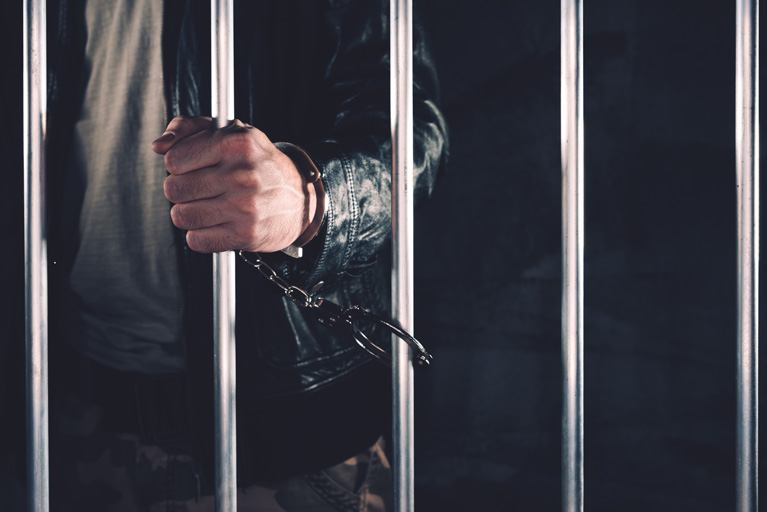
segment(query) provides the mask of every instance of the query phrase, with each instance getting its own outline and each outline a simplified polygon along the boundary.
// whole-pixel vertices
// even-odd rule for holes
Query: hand
[[[251,252],[273,252],[286,248],[296,240],[311,223],[316,207],[316,193],[314,187],[307,185],[292,160],[276,148],[262,131],[236,120],[226,127],[214,131],[211,117],[181,117],[173,118],[162,136],[152,143],[152,149],[165,157],[165,166],[170,174],[164,182],[164,193],[168,200],[175,203],[170,212],[173,225],[188,231],[185,239],[192,250],[205,253],[244,249]]]

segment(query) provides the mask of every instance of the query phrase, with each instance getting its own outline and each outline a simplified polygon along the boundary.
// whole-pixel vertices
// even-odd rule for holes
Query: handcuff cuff
[[[245,251],[241,250],[237,252],[241,259],[257,270],[266,278],[282,290],[284,297],[300,307],[311,311],[320,323],[333,330],[352,337],[356,344],[376,359],[388,365],[392,365],[392,357],[390,352],[373,342],[361,326],[367,323],[375,324],[401,339],[411,348],[415,365],[426,367],[432,362],[433,357],[422,344],[406,331],[394,323],[378,316],[357,305],[344,307],[319,296],[318,292],[325,282],[320,281],[308,292],[296,286],[289,284],[278,275],[276,271],[263,260],[258,253],[250,253],[255,259],[246,256]]]

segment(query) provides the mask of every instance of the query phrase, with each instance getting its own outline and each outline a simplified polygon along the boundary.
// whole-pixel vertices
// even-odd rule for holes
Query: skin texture
[[[187,231],[186,240],[192,250],[205,253],[244,249],[253,252],[274,252],[291,245],[311,223],[316,207],[316,193],[313,186],[307,186],[302,175],[290,158],[278,150],[263,132],[238,120],[224,128],[214,130],[212,119],[208,117],[174,117],[163,135],[152,143],[152,150],[163,156],[169,174],[164,183],[165,197],[174,204],[170,212],[173,225]]]

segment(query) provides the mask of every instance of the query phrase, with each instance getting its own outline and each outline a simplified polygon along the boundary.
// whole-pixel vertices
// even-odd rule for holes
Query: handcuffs
[[[412,350],[414,364],[418,366],[427,366],[432,362],[433,357],[420,342],[406,331],[392,322],[382,318],[356,305],[344,307],[317,295],[318,291],[324,283],[320,282],[307,292],[300,288],[287,283],[256,253],[249,253],[254,259],[247,256],[241,249],[238,254],[242,260],[259,271],[264,277],[282,289],[284,297],[300,307],[307,309],[312,312],[320,323],[333,330],[352,337],[356,344],[376,359],[390,365],[392,361],[391,353],[372,341],[362,328],[365,323],[375,324],[399,338],[409,345]]]

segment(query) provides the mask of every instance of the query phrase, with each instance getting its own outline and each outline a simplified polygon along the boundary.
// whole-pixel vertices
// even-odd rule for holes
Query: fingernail
[[[170,142],[175,136],[176,135],[172,132],[166,132],[160,137],[152,142],[152,144],[165,143]]]

